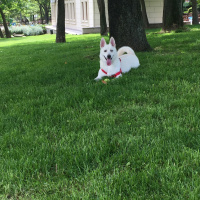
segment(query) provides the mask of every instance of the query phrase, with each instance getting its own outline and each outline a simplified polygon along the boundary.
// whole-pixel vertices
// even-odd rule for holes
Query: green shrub
[[[15,34],[13,33],[19,34],[23,34],[22,26],[13,26],[9,28],[11,32],[11,34]]]
[[[47,26],[43,25],[41,26],[43,30],[43,34],[46,34],[47,32],[46,27]]]
[[[41,26],[14,26],[10,27],[11,34],[15,34],[13,33],[20,34],[24,34],[26,36],[40,35],[43,34],[43,30]]]

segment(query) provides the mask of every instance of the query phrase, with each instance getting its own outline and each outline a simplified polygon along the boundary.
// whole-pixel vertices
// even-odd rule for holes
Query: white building
[[[65,22],[66,32],[73,33],[91,33],[100,32],[100,17],[97,2],[97,0],[65,0]],[[163,9],[163,0],[145,0],[146,9],[148,18],[150,24],[157,24],[162,23]],[[52,26],[51,28],[55,30],[56,26],[57,18],[57,0],[51,0],[51,10],[52,22]],[[106,11],[107,9],[107,4],[108,0],[105,0]],[[106,12],[106,17],[108,22],[108,12]]]

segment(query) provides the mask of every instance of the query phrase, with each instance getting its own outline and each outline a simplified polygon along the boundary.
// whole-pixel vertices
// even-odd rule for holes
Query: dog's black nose
[[[111,55],[107,55],[107,58],[110,59],[111,59]]]

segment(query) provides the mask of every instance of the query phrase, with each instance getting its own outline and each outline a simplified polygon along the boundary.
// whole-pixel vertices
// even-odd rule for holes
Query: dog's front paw
[[[98,81],[102,78],[97,77],[93,80]]]
[[[117,76],[115,77],[117,78],[122,77],[122,74],[121,74]]]

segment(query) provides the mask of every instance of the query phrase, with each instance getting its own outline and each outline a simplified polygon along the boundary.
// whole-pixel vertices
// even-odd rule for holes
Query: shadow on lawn
[[[0,38],[1,44],[3,42],[7,42],[12,40],[13,42],[13,40],[17,41],[18,40],[23,40],[27,38],[25,37],[13,37],[11,38]]]
[[[44,50],[46,53],[49,52],[55,51],[55,53],[59,53],[57,52],[64,53],[65,51],[65,54],[70,53],[68,54],[74,53],[74,55],[81,54],[88,51],[99,50],[99,46],[100,36],[89,37],[91,38],[87,40],[82,36],[83,37],[70,36],[66,39],[66,43],[56,43],[55,40],[55,35],[54,37],[46,35],[48,36],[44,38],[43,36],[38,36],[38,41],[37,39],[33,40],[31,40],[31,36],[25,38],[21,38],[3,39],[1,41],[5,44],[0,47],[3,51],[3,52],[7,53],[11,56],[13,53],[17,56],[26,54],[31,53],[31,54],[40,53],[39,50]],[[12,49],[8,48],[12,46]]]
[[[60,48],[66,52],[76,48],[80,51],[77,52],[86,51],[88,50],[86,49],[92,49],[99,50],[99,42],[101,38],[101,36],[96,34],[92,35],[88,36],[90,37],[83,35],[79,36],[71,35],[66,35],[66,43],[55,43],[55,35],[48,35],[36,36],[39,38],[35,42],[31,40],[31,36],[22,38],[1,39],[0,41],[4,43],[8,42],[9,46],[15,47],[16,45],[17,47],[21,46],[25,47],[26,45],[31,48],[36,50],[39,48],[36,46],[42,46],[38,49],[44,48],[42,49],[46,48],[47,51],[52,49],[53,48],[59,49]],[[182,48],[186,51],[190,51],[189,44],[196,42],[196,41],[199,37],[198,33],[199,32],[195,31],[176,33],[165,34],[165,33],[153,32],[149,30],[146,31],[150,31],[148,35],[147,36],[148,41],[152,47],[152,48],[161,47],[165,50],[174,51],[175,46]],[[0,45],[1,49],[8,46],[2,46]],[[108,41],[108,37],[106,37],[107,42]],[[9,44],[11,42],[14,44]],[[45,38],[48,37],[47,39]]]
[[[33,36],[21,37],[11,38],[7,39],[7,38],[0,39],[0,46],[1,48],[3,47],[7,47],[9,45],[14,47],[14,46],[23,45],[34,45],[32,46],[39,44],[41,45],[46,44],[52,45],[52,44],[60,46],[64,45],[66,46],[73,43],[73,44],[81,46],[86,45],[92,43],[94,47],[94,43],[97,42],[98,45],[97,45],[99,48],[99,43],[101,38],[100,36],[96,34],[87,36],[83,35],[79,36],[73,35],[66,35],[66,43],[56,43],[56,35],[50,35],[46,34],[46,35]],[[5,43],[9,44],[5,46],[4,46],[5,44]],[[1,44],[3,43],[4,43],[2,46]],[[33,38],[34,36],[34,40]]]

